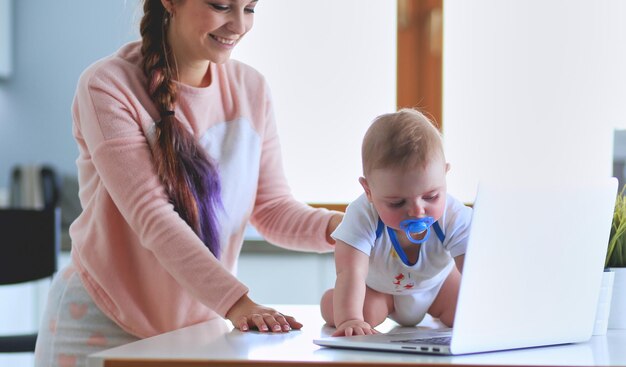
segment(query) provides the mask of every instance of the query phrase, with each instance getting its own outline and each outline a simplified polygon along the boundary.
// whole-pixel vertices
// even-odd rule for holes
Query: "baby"
[[[324,293],[321,302],[321,311],[326,323],[337,328],[334,336],[371,334],[376,332],[374,328],[388,317],[404,326],[417,325],[427,313],[449,326],[453,325],[463,263],[468,238],[472,209],[447,194],[446,177],[450,165],[446,162],[440,133],[426,116],[414,109],[403,109],[395,113],[386,114],[376,118],[366,133],[362,146],[363,176],[359,180],[365,192],[349,205],[342,223],[331,235],[336,241],[335,260],[337,277],[335,287]]]

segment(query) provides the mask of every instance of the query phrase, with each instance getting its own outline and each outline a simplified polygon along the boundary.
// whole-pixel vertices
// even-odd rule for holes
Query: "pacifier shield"
[[[430,234],[430,228],[435,221],[433,217],[422,217],[424,218],[411,219],[405,220],[400,223],[400,228],[405,231],[408,239],[413,243],[420,244],[424,242],[429,238]],[[416,239],[412,237],[411,233],[423,233],[425,230],[426,232],[425,236],[421,239]]]

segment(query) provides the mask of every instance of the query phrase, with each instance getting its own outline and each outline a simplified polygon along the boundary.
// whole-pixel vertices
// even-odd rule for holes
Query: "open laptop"
[[[617,180],[613,178],[598,181],[572,182],[565,184],[512,184],[483,183],[479,185],[474,207],[470,235],[453,329],[443,331],[418,329],[414,332],[344,337],[326,337],[313,340],[315,344],[329,347],[395,351],[438,354],[462,354],[589,341],[592,334],[617,189]]]

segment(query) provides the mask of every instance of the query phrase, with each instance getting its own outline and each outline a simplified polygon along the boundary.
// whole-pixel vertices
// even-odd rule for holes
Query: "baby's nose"
[[[420,201],[421,200],[416,200],[411,203],[408,214],[413,217],[419,218],[425,215],[425,211],[424,206]]]

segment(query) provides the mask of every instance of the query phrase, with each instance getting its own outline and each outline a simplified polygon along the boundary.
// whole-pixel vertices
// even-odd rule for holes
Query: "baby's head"
[[[445,207],[446,185],[446,173],[450,167],[445,160],[443,145],[440,133],[428,118],[418,111],[411,109],[403,109],[397,112],[383,115],[376,118],[366,133],[363,141],[362,150],[363,176],[360,181],[369,199],[373,204],[386,225],[398,229],[400,222],[407,219],[431,216],[436,220],[440,218]]]
[[[377,117],[367,131],[362,144],[362,156],[363,172],[366,177],[373,169],[397,167],[401,168],[415,168],[420,166],[423,168],[434,159],[442,159],[445,163],[442,140],[439,132],[428,118],[423,114],[413,109],[404,108],[394,113],[385,114]]]

